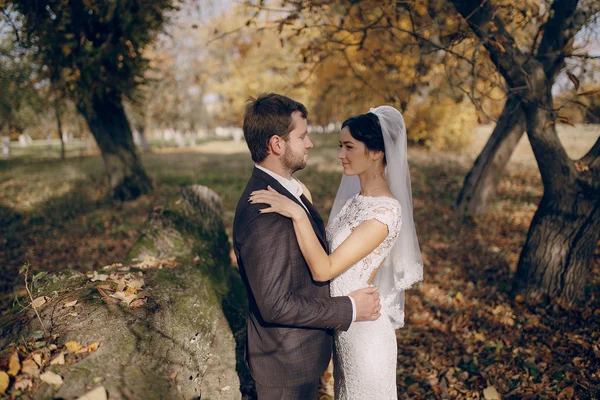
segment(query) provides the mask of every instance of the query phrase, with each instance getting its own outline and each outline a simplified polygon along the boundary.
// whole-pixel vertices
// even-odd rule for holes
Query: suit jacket
[[[268,185],[299,204],[298,200],[275,179],[255,167],[253,173],[238,203],[234,220],[233,236],[234,248],[242,278],[246,286],[249,302],[246,359],[253,377],[259,384],[270,387],[282,387],[293,386],[317,379],[324,373],[330,360],[332,348],[332,329],[347,330],[352,320],[352,306],[349,297],[330,297],[329,283],[314,281],[300,250],[291,220],[276,213],[260,214],[259,209],[269,207],[265,204],[249,204],[248,199],[252,191],[266,189]],[[307,214],[323,248],[327,250],[324,225],[319,213],[303,195],[302,201],[308,210]]]

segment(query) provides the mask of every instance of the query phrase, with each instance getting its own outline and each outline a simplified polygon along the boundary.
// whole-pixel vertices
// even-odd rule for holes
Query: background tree
[[[558,0],[552,3],[547,20],[540,26],[539,39],[534,46],[534,54],[527,54],[520,49],[493,4],[478,1],[453,0],[456,8],[482,43],[496,67],[504,77],[509,87],[515,94],[515,102],[524,115],[525,126],[542,178],[544,194],[531,224],[526,242],[521,254],[514,281],[514,292],[532,295],[548,295],[572,302],[583,298],[589,266],[600,236],[600,138],[585,156],[576,161],[569,158],[556,133],[556,123],[559,118],[553,105],[552,88],[559,71],[565,66],[565,55],[572,52],[575,34],[600,11],[600,3],[571,0]]]
[[[444,65],[450,60],[441,50],[445,33],[435,28],[437,26],[425,7],[414,7],[408,3],[363,1],[359,2],[338,1],[334,2],[289,2],[291,8],[278,10],[285,15],[271,24],[283,32],[286,41],[297,41],[296,37],[304,37],[306,42],[297,46],[307,66],[304,83],[312,89],[314,116],[321,124],[329,119],[342,120],[349,115],[361,112],[376,104],[393,104],[404,113],[410,141],[442,148],[460,148],[470,140],[470,132],[477,122],[477,110],[468,100],[460,86],[449,85]],[[263,23],[259,17],[264,6],[249,1],[249,6],[256,16],[248,22]],[[453,45],[467,47],[464,37],[457,36]],[[463,57],[463,61],[474,66],[479,59]],[[447,19],[443,29],[452,29],[453,20]],[[495,76],[487,76],[487,80],[493,89]],[[461,85],[468,85],[470,77],[467,73]],[[478,65],[480,72],[490,71]]]
[[[136,87],[143,82],[148,63],[142,55],[143,49],[154,40],[167,21],[167,13],[175,8],[177,1],[171,0],[112,2],[93,0],[82,2],[10,0],[3,7],[4,14],[18,20],[14,25],[24,32],[23,37],[35,52],[36,61],[56,92],[63,93],[74,102],[78,110],[84,117],[101,151],[109,180],[110,188],[115,198],[123,200],[133,199],[151,190],[152,184],[142,166],[134,146],[131,129],[123,108],[123,98],[130,95]]]
[[[38,121],[43,106],[39,91],[35,86],[37,80],[30,54],[22,49],[12,47],[4,37],[0,39],[0,133],[3,133],[6,143],[15,138],[28,126]]]
[[[332,30],[337,34],[346,35],[358,33],[359,39],[350,44],[367,53],[376,47],[363,45],[371,34],[381,30],[390,35],[397,31],[418,40],[418,51],[427,54],[440,50],[448,57],[443,64],[452,85],[459,88],[481,109],[482,101],[490,91],[485,83],[493,82],[485,68],[490,65],[502,79],[495,87],[503,86],[506,91],[506,102],[494,132],[466,181],[479,174],[476,181],[486,183],[478,188],[494,188],[505,165],[523,131],[527,130],[543,181],[544,195],[534,218],[519,262],[514,284],[515,292],[533,295],[547,295],[573,302],[583,298],[586,277],[600,233],[599,188],[600,139],[582,159],[570,160],[556,135],[556,123],[565,120],[558,115],[553,103],[552,88],[568,57],[586,59],[590,57],[574,49],[575,35],[591,22],[600,10],[600,3],[590,1],[560,0],[549,3],[534,0],[525,2],[460,0],[450,2],[440,0],[407,5],[402,2],[340,1],[324,4],[320,2],[286,2],[290,7],[279,10],[285,15],[280,20],[281,24],[297,23],[299,32],[309,29]],[[367,9],[374,20],[370,23],[362,22],[358,28],[348,26],[348,18]],[[316,17],[338,7],[338,22],[313,24]],[[420,24],[415,15],[422,15],[430,24]],[[258,13],[266,8],[260,4],[253,4]],[[315,49],[310,47],[301,50],[314,55]],[[570,79],[579,86],[578,79],[570,74]],[[409,23],[402,22],[405,15],[409,15]],[[488,181],[481,177],[494,178],[491,186]],[[403,55],[405,47],[397,47]],[[478,164],[483,171],[476,172]],[[434,66],[427,64],[425,70]]]
[[[359,54],[355,59],[336,63],[338,77],[355,75],[355,83],[340,85],[327,82],[319,87],[335,86],[328,93],[331,97],[317,96],[330,104],[336,96],[336,89],[352,88],[361,85],[363,90],[343,94],[346,101],[351,102],[357,97],[394,104],[404,112],[410,139],[422,143],[432,143],[445,148],[462,146],[470,139],[464,136],[474,126],[473,109],[460,101],[468,98],[477,110],[477,120],[482,121],[497,120],[493,133],[467,176],[457,199],[456,210],[461,215],[471,215],[483,212],[495,194],[504,170],[517,144],[525,131],[524,117],[503,77],[484,54],[478,38],[456,16],[452,2],[442,0],[411,3],[392,1],[340,1],[326,3],[315,1],[302,2],[286,1],[284,7],[276,10],[262,2],[247,1],[256,16],[266,11],[280,13],[279,24],[296,26],[296,34],[307,34],[316,38],[300,50],[306,59],[325,66],[330,58],[341,51]],[[495,6],[518,45],[524,51],[534,54],[540,38],[540,28],[549,16],[549,3],[543,0],[511,1],[495,1]],[[565,54],[570,64],[577,63],[584,65],[594,62],[593,57],[586,56],[584,48]],[[585,24],[579,26],[578,42],[586,42],[580,39]],[[324,103],[319,109],[328,109]],[[593,82],[595,77],[587,77]]]

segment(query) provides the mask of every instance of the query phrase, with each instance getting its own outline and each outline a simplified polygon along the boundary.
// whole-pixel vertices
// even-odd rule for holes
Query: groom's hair
[[[277,135],[287,141],[289,134],[294,128],[292,121],[292,113],[297,111],[300,112],[303,118],[307,118],[308,113],[304,105],[285,96],[273,93],[259,95],[257,98],[249,97],[247,101],[244,117],[243,126],[243,131],[246,142],[251,153],[252,159],[256,163],[264,160],[268,154],[268,142],[272,136]]]

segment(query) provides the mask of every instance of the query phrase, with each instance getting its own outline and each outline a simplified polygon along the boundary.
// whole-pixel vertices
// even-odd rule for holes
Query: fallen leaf
[[[135,289],[140,289],[144,286],[145,282],[144,282],[143,278],[138,278],[140,279],[134,278],[132,280],[128,282],[127,286],[132,289],[137,290]]]
[[[132,294],[128,296],[126,296],[122,301],[128,305],[129,305],[138,298],[136,294]]]
[[[30,304],[35,308],[39,308],[46,303],[49,299],[49,298],[45,296],[41,296],[37,298],[33,300],[34,301]]]
[[[13,386],[14,389],[18,391],[23,391],[28,389],[32,387],[32,380],[28,378],[24,378],[17,380]]]
[[[99,346],[99,344],[98,342],[94,342],[86,347],[88,352],[92,352],[97,350]]]
[[[0,394],[4,394],[9,385],[10,379],[7,373],[3,371],[0,371]]]
[[[64,307],[66,308],[75,306],[77,304],[78,300],[75,300],[65,303]]]
[[[146,305],[146,301],[141,299],[137,299],[132,302],[131,302],[130,306],[135,308],[139,308],[144,306]]]
[[[118,291],[114,293],[109,295],[111,297],[116,298],[120,300],[124,299],[126,295],[125,294],[123,291]]]
[[[36,330],[38,331],[33,331],[29,336],[34,339],[42,339],[44,336],[44,332],[41,330]]]
[[[483,390],[484,399],[489,400],[501,400],[500,394],[498,392],[494,386],[488,386],[487,388]]]
[[[122,276],[117,282],[117,287],[116,291],[120,292],[123,291],[124,291],[127,286],[127,285],[124,278]]]
[[[107,393],[104,387],[103,386],[99,386],[94,389],[86,393],[82,396],[77,399],[78,400],[107,400]]]
[[[515,301],[518,303],[523,303],[525,300],[523,296],[521,295],[516,295],[515,297]]]
[[[48,371],[39,376],[41,377],[40,378],[43,382],[54,385],[61,385],[64,383],[62,377],[50,371]]]
[[[51,360],[50,364],[53,365],[64,365],[65,363],[64,352],[61,352]]]
[[[572,387],[567,387],[561,391],[558,396],[558,400],[572,399],[574,396],[574,388]]]
[[[77,354],[83,354],[88,352],[88,351],[87,347],[82,347],[81,349],[74,353]]]
[[[98,274],[97,271],[93,271],[93,275],[87,275],[91,280],[92,282],[99,281],[105,281],[107,280],[109,276],[104,274]]]
[[[11,356],[9,362],[9,366],[8,375],[15,376],[17,375],[21,368],[20,361],[18,355],[19,354],[15,351]]]
[[[23,362],[22,367],[22,373],[29,376],[34,377],[34,378],[39,376],[39,367],[36,362],[32,359],[28,359]]]
[[[70,341],[66,343],[65,346],[68,350],[74,353],[78,351],[82,348],[82,346],[79,342],[75,341]]]
[[[101,288],[97,288],[98,291],[103,298],[106,299],[110,296],[106,294]]]
[[[42,367],[42,359],[40,354],[38,353],[34,353],[33,355],[33,359],[39,367]]]
[[[124,265],[121,263],[112,263],[114,264],[105,265],[105,266],[101,268],[104,269],[108,269],[117,267],[121,267]]]
[[[484,334],[477,332],[474,335],[474,339],[477,341],[481,342],[485,342],[486,339]]]
[[[113,285],[111,283],[107,283],[105,284],[101,284],[97,286],[98,289],[113,290]]]

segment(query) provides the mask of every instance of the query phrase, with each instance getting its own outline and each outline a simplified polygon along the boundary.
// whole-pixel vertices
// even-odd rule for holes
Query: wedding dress
[[[358,400],[369,399],[386,400],[397,399],[396,379],[397,347],[395,328],[386,312],[386,304],[382,303],[381,316],[378,320],[367,322],[353,322],[348,331],[335,331],[334,362],[334,383],[336,400]],[[402,222],[401,208],[398,201],[389,197],[373,197],[357,194],[346,202],[340,211],[328,224],[327,235],[332,253],[363,221],[374,219],[386,225],[388,229],[388,235],[374,251],[333,279],[330,285],[331,296],[345,296],[357,289],[366,287],[371,276],[389,254],[398,236]]]

